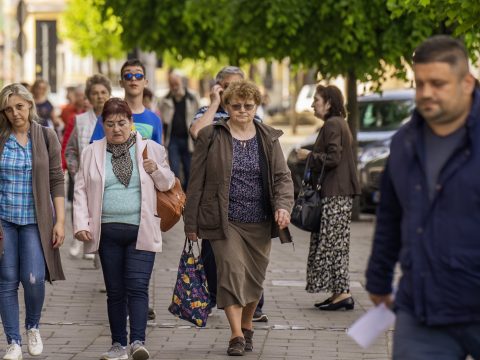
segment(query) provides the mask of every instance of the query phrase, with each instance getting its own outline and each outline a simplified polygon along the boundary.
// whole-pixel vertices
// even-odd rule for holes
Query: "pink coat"
[[[151,140],[144,140],[137,132],[136,147],[136,155],[141,184],[141,215],[136,249],[157,252],[162,252],[162,239],[160,227],[161,219],[157,216],[156,207],[156,196],[154,186],[160,191],[165,191],[173,188],[175,177],[168,164],[164,147]],[[105,179],[106,139],[104,138],[86,147],[82,154],[80,167],[75,179],[75,187],[73,208],[74,214],[73,228],[75,234],[80,231],[85,230],[92,234],[93,240],[84,244],[84,253],[93,253],[98,251],[101,232],[101,220]],[[158,169],[150,175],[146,173],[142,165],[143,161],[142,154],[146,145],[147,147],[148,157],[157,163]]]

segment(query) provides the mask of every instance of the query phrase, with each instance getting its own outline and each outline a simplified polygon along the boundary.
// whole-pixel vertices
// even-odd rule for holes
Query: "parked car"
[[[362,192],[361,201],[362,211],[373,211],[379,199],[378,189],[379,177],[383,169],[384,164],[389,152],[390,137],[409,119],[414,107],[414,89],[403,89],[401,90],[387,90],[380,94],[363,95],[358,98],[359,112],[359,130],[357,134],[358,152],[358,168]],[[287,158],[287,163],[291,171],[294,183],[295,197],[297,195],[302,183],[305,165],[305,161],[298,160],[296,156],[296,149],[301,148],[312,150],[319,129],[291,150]]]
[[[374,212],[380,199],[380,183],[385,164],[390,152],[390,147],[391,137],[385,140],[366,145],[362,151],[358,161],[358,167],[360,183],[362,192],[360,198],[360,206],[363,212]]]
[[[314,124],[318,122],[314,115],[312,107],[311,107],[315,93],[316,88],[316,84],[307,84],[303,86],[298,94],[295,104],[295,110],[297,122],[299,124]]]

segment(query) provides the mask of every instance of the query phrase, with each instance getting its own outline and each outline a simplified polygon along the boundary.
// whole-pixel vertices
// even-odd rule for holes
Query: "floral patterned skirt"
[[[322,291],[333,293],[338,293],[349,292],[349,257],[350,229],[353,201],[352,196],[334,196],[322,198],[322,216],[320,228],[320,233],[311,233],[310,246],[307,265],[307,280],[306,291],[310,293],[316,293]]]

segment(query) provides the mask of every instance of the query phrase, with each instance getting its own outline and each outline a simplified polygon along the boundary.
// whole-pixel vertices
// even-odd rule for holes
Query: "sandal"
[[[249,352],[253,351],[253,338],[254,332],[255,331],[242,328],[243,329],[241,329],[244,335],[245,341],[245,351]]]
[[[245,344],[246,346],[245,338],[240,336],[234,338],[229,341],[229,345],[227,350],[227,354],[230,356],[243,356],[245,352]]]

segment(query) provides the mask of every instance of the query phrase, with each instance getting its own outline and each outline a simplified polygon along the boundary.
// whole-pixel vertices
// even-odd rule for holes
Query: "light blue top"
[[[113,155],[109,152],[106,153],[105,172],[105,185],[103,198],[102,219],[102,223],[122,223],[136,225],[140,225],[141,207],[141,190],[139,173],[136,158],[135,144],[129,150],[133,163],[133,169],[130,181],[128,187],[125,187],[114,174],[111,160]]]

